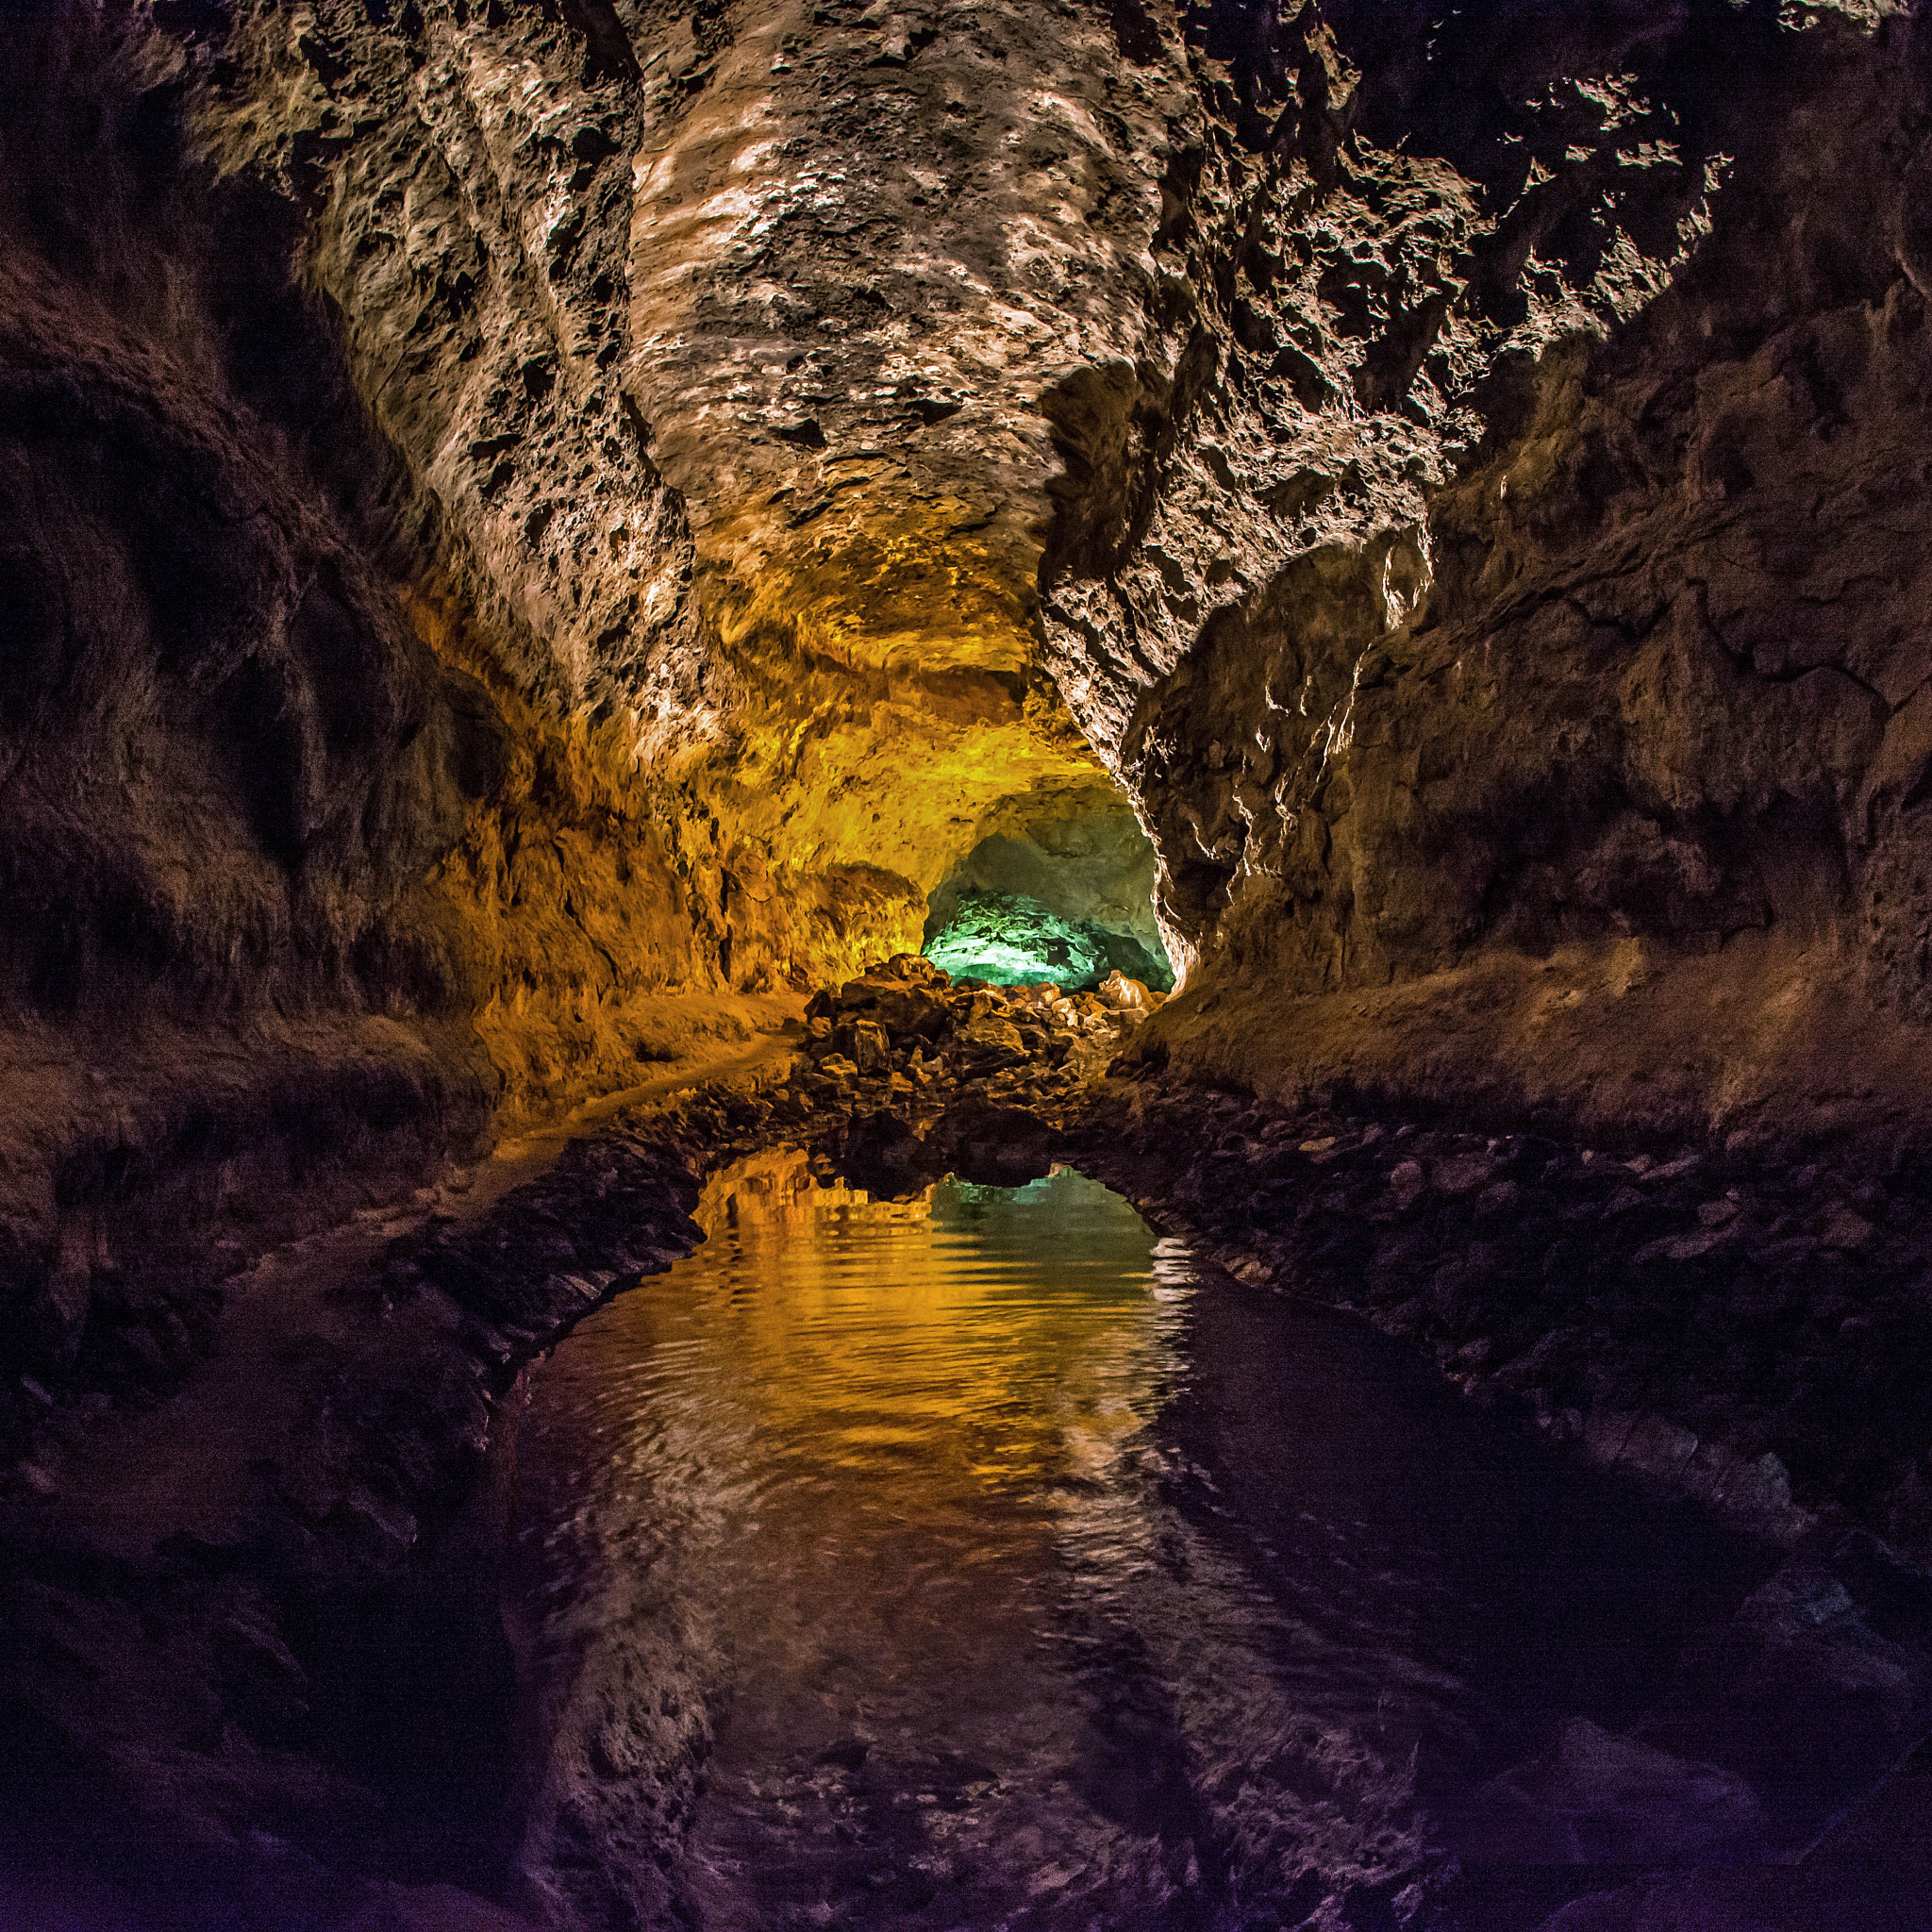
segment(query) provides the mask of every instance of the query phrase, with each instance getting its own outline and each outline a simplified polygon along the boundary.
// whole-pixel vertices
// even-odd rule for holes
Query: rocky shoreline
[[[327,1332],[291,1336],[278,1359],[275,1434],[225,1509],[129,1525],[84,1506],[60,1479],[23,1486],[0,1507],[0,1710],[8,1713],[10,1815],[33,1822],[34,1858],[102,1869],[136,1896],[210,1901],[224,1925],[508,1925],[513,1897],[514,1673],[495,1598],[523,1369],[587,1312],[704,1238],[690,1217],[709,1173],[766,1145],[804,1146],[816,1169],[886,1194],[912,1193],[944,1173],[1018,1183],[1062,1160],[1116,1188],[1247,1287],[1348,1307],[1431,1353],[1475,1401],[1510,1407],[1549,1440],[1716,1509],[1783,1553],[1757,1622],[1707,1669],[1703,1727],[1737,1720],[1740,1683],[1788,1684],[1794,1657],[1808,1694],[1844,1693],[1833,1709],[1868,1790],[1932,1729],[1932,1580],[1925,1574],[1924,1329],[1914,1177],[1848,1173],[1821,1160],[1774,1169],[1706,1149],[1618,1154],[1328,1113],[1286,1114],[1244,1096],[1111,1074],[1147,1006],[1129,984],[1107,997],[953,986],[924,961],[904,957],[811,1002],[795,1056],[621,1113],[479,1216],[433,1222],[381,1247],[327,1290]],[[73,1441],[108,1424],[82,1411],[61,1424]]]
[[[86,1869],[125,1889],[130,1927],[518,1924],[477,1895],[509,1889],[503,1819],[513,1778],[514,1670],[497,1610],[498,1576],[522,1368],[580,1316],[644,1273],[658,1273],[703,1237],[688,1217],[708,1168],[771,1138],[774,1108],[762,1092],[784,1064],[674,1095],[566,1148],[553,1166],[471,1222],[424,1227],[379,1249],[328,1289],[331,1322],[289,1337],[258,1402],[273,1410],[225,1507],[186,1507],[192,1530],[99,1511],[65,1465],[0,1504],[0,1709],[9,1740],[4,1790],[20,1841],[6,1846],[9,1873]],[[117,1416],[88,1405],[54,1425],[79,1455],[90,1428],[111,1437]]]
[[[1378,1326],[1427,1349],[1474,1401],[1519,1404],[1552,1439],[1678,1490],[1773,1540],[1790,1543],[1822,1523],[1857,1524],[1923,1556],[1932,1549],[1924,1449],[1932,1425],[1920,1367],[1932,1338],[1916,1180],[1905,1174],[1883,1181],[1806,1161],[1776,1168],[1687,1148],[1625,1157],[1529,1136],[1497,1137],[1320,1112],[1287,1116],[1236,1098],[1150,1085],[1121,1094],[1108,1134],[1085,1158],[1161,1223],[1183,1228],[1233,1274],[1366,1314]],[[1178,1172],[1171,1150],[1191,1148]]]

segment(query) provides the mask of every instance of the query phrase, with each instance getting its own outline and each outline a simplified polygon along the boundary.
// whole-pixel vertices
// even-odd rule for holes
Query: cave
[[[47,0],[8,13],[0,183],[0,1932],[761,1932],[811,1925],[1449,1932],[1910,1932],[1932,1918],[1932,13],[1921,0]]]
[[[1084,809],[992,832],[981,839],[931,893],[921,952],[953,977],[1003,985],[1054,984],[1069,991],[1094,991],[1115,972],[1164,996],[1174,989],[1174,971],[1161,938],[1154,896],[1158,861],[1125,800],[1102,794]]]

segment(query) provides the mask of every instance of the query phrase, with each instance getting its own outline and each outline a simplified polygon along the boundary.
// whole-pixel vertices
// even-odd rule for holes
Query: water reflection
[[[1185,1927],[1425,1923],[1441,1853],[1431,1793],[1487,1774],[1569,1710],[1613,1718],[1618,1695],[1668,1662],[1670,1631],[1699,1589],[1742,1588],[1690,1530],[1626,1538],[1601,1494],[1451,1407],[1374,1334],[1332,1316],[1294,1315],[1218,1277],[1202,1289],[1182,1245],[1157,1241],[1125,1203],[1071,1172],[1013,1191],[946,1183],[908,1205],[813,1185],[800,1156],[775,1152],[719,1177],[700,1211],[711,1237],[695,1257],[586,1322],[540,1374],[519,1451],[524,1550],[513,1607],[529,1684],[525,1866],[562,1924],[774,1927]],[[1510,1663],[1577,1609],[1541,1587],[1534,1541],[1554,1539],[1598,1591],[1587,1650],[1624,1659],[1607,1677],[1543,1672],[1519,1695]]]

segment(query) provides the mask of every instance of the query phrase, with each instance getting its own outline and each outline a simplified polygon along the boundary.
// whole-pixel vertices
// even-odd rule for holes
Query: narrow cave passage
[[[1124,797],[1086,797],[1068,815],[1024,817],[980,840],[931,894],[922,948],[925,957],[956,977],[1008,986],[1050,981],[1069,992],[1093,990],[1116,971],[1164,995],[1175,983],[1153,903],[1158,867],[1154,850]]]

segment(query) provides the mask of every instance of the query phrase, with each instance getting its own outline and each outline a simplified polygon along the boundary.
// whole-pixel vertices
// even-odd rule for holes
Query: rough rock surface
[[[330,1093],[328,1141],[382,1186],[478,1132],[624,1083],[661,992],[803,987],[914,941],[931,894],[987,837],[1088,814],[1116,779],[1158,849],[1159,918],[1190,989],[1158,1022],[1149,1052],[1295,1100],[1356,1087],[1633,1132],[1915,1136],[1926,1074],[1922,686],[1925,30],[1890,4],[1428,9],[1239,0],[779,5],[115,4],[24,15],[5,125],[9,492],[7,1035],[27,1129],[7,1147],[8,1238],[32,1332],[71,1350],[97,1274],[142,1198],[291,1194],[312,1165],[276,1094]],[[190,1042],[220,1035],[246,1074],[212,1078]]]
[[[1217,9],[1202,23],[1205,125],[1191,193],[1163,253],[1196,298],[1195,385],[1162,461],[1093,478],[1049,556],[1044,615],[1055,666],[1083,724],[1121,770],[1161,849],[1163,909],[1199,962],[1167,1039],[1191,1064],[1295,1089],[1357,1079],[1660,1128],[1838,1129],[1849,1113],[1908,1118],[1923,1072],[1918,715],[1928,659],[1913,536],[1928,363],[1912,187],[1925,108],[1923,31],[1883,8],[1482,8],[1424,27],[1421,9],[1332,7],[1279,25],[1267,8]],[[1745,1006],[1775,1008],[1777,1034],[1728,1024]]]
[[[65,36],[54,15],[8,25],[23,60],[6,108],[0,225],[4,657],[0,655],[0,1059],[8,1098],[0,1125],[0,1349],[17,1373],[109,1372],[144,1351],[156,1374],[180,1366],[203,1307],[177,1276],[208,1285],[211,1241],[246,1217],[267,1233],[328,1217],[483,1131],[496,1080],[461,1016],[462,995],[437,955],[430,868],[457,836],[483,778],[472,708],[404,623],[391,588],[402,536],[394,462],[369,428],[325,317],[261,263],[287,257],[298,229],[293,210],[256,182],[212,190],[178,172],[166,41]],[[0,1398],[0,1435],[16,1399],[10,1374]]]
[[[541,1337],[690,1237],[677,1215],[706,1159],[783,1130],[888,1191],[949,1165],[1000,1180],[1072,1152],[1213,1247],[1241,1280],[1357,1305],[1557,1441],[1747,1519],[1792,1565],[1705,1682],[1769,1681],[1824,1628],[1872,1662],[1856,1744],[1875,1766],[1919,1725],[1920,1585],[1870,1540],[1932,1554],[1922,1169],[1932,1053],[1925,521],[1932,383],[1932,46],[1923,14],[1886,0],[1423,6],[1416,0],[779,0],[113,1],[10,18],[0,173],[0,1453],[92,1439],[114,1392],[167,1391],[188,1373],[248,1254],[414,1182],[498,1128],[629,1084],[670,1038],[744,1027],[731,998],[825,982],[797,1083],[578,1153],[556,1189],[391,1257],[332,1344],[291,1364],[290,1450],[228,1540],[127,1550],[59,1527],[58,1469],[19,1465],[0,1561],[11,1773],[83,1834],[108,1811],[215,1885],[250,1830],[306,1846],[263,1880],[262,1923],[491,1913],[412,1889],[453,1874],[379,1816],[385,1671],[449,1669],[447,1761],[503,1716],[475,1523],[490,1407]],[[1155,845],[1158,926],[1187,988],[1141,1027],[1105,1002],[958,991],[892,954],[996,841],[1082,862],[1074,827],[1125,803]],[[1646,1739],[1574,1739],[1492,1793],[1523,1832],[1556,1832],[1584,1786],[1695,1785],[1720,1826],[1747,1813],[1690,1701]],[[1662,1924],[1756,1903],[1648,1882],[1558,1923]],[[494,1802],[487,1750],[445,1814]]]
[[[955,900],[950,920],[925,941],[924,955],[954,975],[1008,985],[1035,983],[1046,977],[1070,991],[1097,990],[1110,972],[1126,970],[1143,978],[1170,979],[1158,959],[1134,940],[1099,925],[1058,916],[1039,901],[1023,895],[968,890]]]
[[[904,165],[991,54],[993,22],[962,26],[952,61],[923,58],[913,95],[898,98],[869,27],[791,20],[785,9],[588,8],[580,19],[341,6],[241,8],[191,106],[192,140],[219,167],[277,179],[312,208],[302,269],[338,307],[359,389],[439,519],[438,587],[459,614],[439,646],[533,709],[539,732],[566,724],[678,877],[705,969],[739,985],[857,963],[862,948],[897,936],[984,817],[1013,797],[1094,790],[1098,766],[1034,665],[1028,550],[996,488],[1001,462],[1028,463],[1036,490],[1053,467],[1044,424],[1017,418],[989,443],[983,421],[954,421],[973,338],[947,312],[986,308],[999,276],[952,288],[975,253],[1002,249],[1016,184],[1000,180],[913,236],[894,264],[881,223],[906,220]],[[956,161],[994,155],[1026,102],[1013,98]],[[572,880],[602,910],[616,895],[573,853]],[[905,354],[908,333],[935,339],[935,368]],[[1005,25],[1038,39],[1023,8]]]

